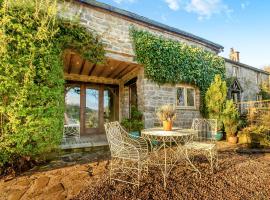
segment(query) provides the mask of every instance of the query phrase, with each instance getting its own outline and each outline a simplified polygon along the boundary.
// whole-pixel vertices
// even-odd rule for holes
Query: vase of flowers
[[[171,105],[167,104],[169,105],[164,105],[159,108],[158,109],[156,114],[159,119],[163,124],[163,129],[166,131],[171,131],[172,129],[173,121],[175,118],[175,108]]]

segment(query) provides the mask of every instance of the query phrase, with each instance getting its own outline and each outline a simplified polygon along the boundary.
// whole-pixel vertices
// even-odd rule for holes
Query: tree
[[[263,69],[268,72],[270,73],[270,65],[268,65],[263,68]]]
[[[218,121],[218,129],[221,129],[222,127],[222,113],[225,101],[226,101],[227,93],[227,89],[226,82],[222,80],[220,75],[216,75],[213,82],[211,84],[206,93],[206,94],[205,98],[207,111],[210,118],[217,119]]]
[[[228,137],[233,137],[237,131],[238,126],[239,122],[239,113],[233,101],[234,100],[227,100],[225,104],[224,109],[222,113],[222,119],[224,126],[227,138]]]

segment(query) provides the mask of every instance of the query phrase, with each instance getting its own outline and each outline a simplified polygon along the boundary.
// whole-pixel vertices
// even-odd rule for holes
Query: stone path
[[[82,190],[92,182],[96,181],[96,177],[100,177],[100,173],[104,172],[107,164],[106,158],[109,157],[108,147],[97,147],[99,148],[77,149],[67,153],[62,153],[55,159],[45,165],[37,166],[31,170],[15,178],[9,177],[5,177],[4,179],[0,179],[0,200],[21,200],[36,199],[41,200],[54,199],[52,200],[70,199],[78,194]]]
[[[16,200],[37,199],[41,200],[50,199],[58,200],[65,199],[69,199],[77,195],[80,191],[84,189],[92,183],[90,182],[96,181],[96,177],[99,178],[100,176],[106,169],[107,162],[96,163],[77,165],[58,169],[47,171],[32,173],[34,174],[24,175],[7,181],[3,180],[0,180],[0,200]]]

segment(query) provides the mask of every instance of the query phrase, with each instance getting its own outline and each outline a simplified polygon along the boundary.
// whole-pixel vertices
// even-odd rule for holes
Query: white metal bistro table
[[[186,150],[183,145],[193,140],[194,137],[197,133],[197,131],[192,129],[173,128],[172,131],[165,131],[161,128],[152,128],[150,129],[145,129],[141,131],[142,135],[145,139],[149,140],[153,154],[154,158],[151,159],[154,164],[160,167],[163,175],[164,181],[164,188],[166,188],[166,179],[169,175],[169,174],[172,169],[181,158],[186,159],[195,171],[199,172],[197,168],[193,165],[189,158]]]

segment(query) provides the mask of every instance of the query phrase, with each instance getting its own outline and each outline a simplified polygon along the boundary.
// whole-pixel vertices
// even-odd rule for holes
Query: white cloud
[[[164,1],[168,4],[169,8],[175,11],[179,10],[180,6],[180,0],[166,0]]]
[[[222,0],[192,0],[186,5],[185,10],[188,12],[194,13],[198,15],[198,19],[200,20],[207,19],[211,18],[212,15],[217,14],[224,13],[229,16],[231,12],[233,12],[227,5],[222,2]]]
[[[168,5],[169,8],[175,11],[182,9],[188,12],[197,14],[199,20],[207,19],[211,18],[212,15],[217,14],[223,13],[227,15],[230,19],[230,14],[234,11],[228,7],[224,2],[223,4],[223,0],[165,0],[165,1]],[[244,6],[247,6],[246,2]]]
[[[119,4],[123,3],[127,3],[125,2],[129,3],[133,3],[137,0],[112,0],[115,2]]]
[[[250,2],[248,1],[241,3],[241,7],[243,10],[247,8],[249,6]]]

